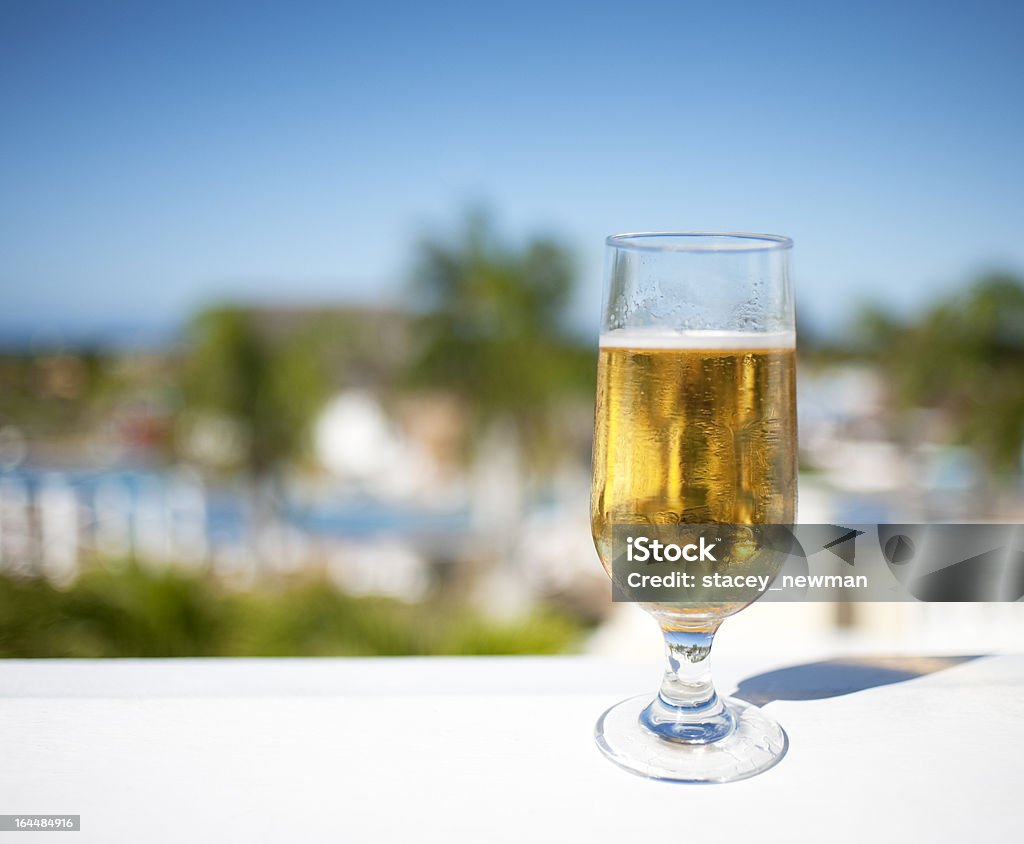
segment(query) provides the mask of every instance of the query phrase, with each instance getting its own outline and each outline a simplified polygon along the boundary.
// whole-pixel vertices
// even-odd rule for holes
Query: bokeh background
[[[794,237],[800,340],[801,521],[1022,520],[1024,421],[1024,6],[1017,2],[824,4],[570,3],[149,3],[4,0],[0,23],[0,657],[655,652],[657,630],[634,606],[615,607],[590,541],[587,511],[602,238],[613,231],[696,229],[780,232]],[[736,619],[736,646],[819,636],[925,648],[1014,648],[1024,643],[1020,606],[813,605],[756,606]]]

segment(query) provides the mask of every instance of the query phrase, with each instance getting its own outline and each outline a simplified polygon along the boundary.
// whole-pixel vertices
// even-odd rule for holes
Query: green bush
[[[302,580],[240,592],[225,590],[208,576],[169,569],[156,570],[130,562],[117,570],[95,567],[66,589],[58,589],[44,580],[0,577],[0,658],[61,657],[304,656],[365,656],[454,654],[521,654],[560,653],[572,648],[584,630],[582,621],[546,608],[513,622],[495,622],[445,598],[413,605],[385,598],[357,598],[341,593],[324,580]]]

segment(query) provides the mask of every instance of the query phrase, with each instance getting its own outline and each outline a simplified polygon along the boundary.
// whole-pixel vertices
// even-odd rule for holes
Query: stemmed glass
[[[612,575],[613,531],[629,525],[785,525],[794,522],[797,490],[794,306],[789,274],[790,239],[781,236],[732,233],[661,232],[614,235],[607,239],[605,298],[599,354],[591,510],[593,537],[603,565]],[[647,777],[690,782],[721,782],[745,778],[769,768],[785,754],[786,735],[778,724],[755,706],[716,694],[708,662],[714,635],[724,619],[750,603],[708,598],[691,603],[641,603],[663,629],[668,663],[658,696],[629,698],[603,713],[596,727],[597,746],[618,765]],[[724,572],[732,563],[727,552],[718,564]]]

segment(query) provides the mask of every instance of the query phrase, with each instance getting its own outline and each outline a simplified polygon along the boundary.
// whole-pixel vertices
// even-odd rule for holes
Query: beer
[[[712,640],[722,620],[764,594],[790,549],[784,526],[794,521],[797,475],[795,400],[795,311],[788,264],[792,243],[787,237],[734,232],[641,232],[607,237],[594,444],[591,519],[596,548],[619,600],[634,600],[655,618],[664,634],[667,663],[658,694],[647,704],[642,696],[621,702],[603,713],[594,732],[599,749],[617,764],[645,777],[692,782],[723,782],[750,776],[775,764],[786,750],[785,733],[769,716],[743,701],[721,698],[714,690],[709,665]],[[642,554],[654,548],[654,564]]]
[[[794,335],[790,332],[767,334],[713,331],[663,332],[634,330],[611,332],[602,337],[599,357],[591,513],[593,537],[604,567],[611,572],[611,526],[635,524],[732,524],[793,523],[795,515],[797,473]],[[674,604],[647,607],[656,613],[677,612],[704,618],[732,614],[743,605],[683,609]]]

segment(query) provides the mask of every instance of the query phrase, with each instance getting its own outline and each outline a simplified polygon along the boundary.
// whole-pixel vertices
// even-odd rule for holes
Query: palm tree
[[[422,314],[418,321],[419,351],[410,364],[410,382],[416,386],[448,389],[466,400],[480,429],[500,420],[511,422],[528,451],[535,455],[550,451],[558,437],[552,425],[554,412],[568,397],[593,395],[594,354],[567,330],[564,315],[574,289],[574,270],[568,250],[556,241],[542,236],[516,248],[500,239],[486,213],[471,211],[458,235],[450,241],[432,238],[421,241],[413,274],[412,295]]]

